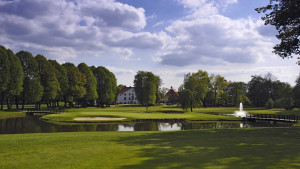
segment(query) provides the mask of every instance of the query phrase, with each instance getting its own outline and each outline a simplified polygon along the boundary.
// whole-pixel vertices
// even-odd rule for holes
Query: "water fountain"
[[[234,116],[239,117],[246,117],[247,114],[244,110],[243,112],[243,105],[244,104],[240,103],[239,111],[235,111]]]

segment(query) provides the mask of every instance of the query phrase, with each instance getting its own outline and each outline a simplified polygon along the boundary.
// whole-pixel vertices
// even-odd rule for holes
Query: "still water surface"
[[[195,122],[189,123],[185,122],[177,123],[148,122],[140,123],[97,123],[81,124],[83,123],[75,124],[55,124],[40,120],[40,117],[36,116],[27,116],[25,117],[21,117],[4,119],[0,119],[0,134],[6,134],[29,133],[40,133],[63,132],[76,132],[99,131],[158,131],[181,130],[204,129],[212,129],[235,128],[240,128],[263,127],[287,127],[292,126],[292,123],[276,122],[261,121],[253,122],[222,122],[218,121],[208,122]]]

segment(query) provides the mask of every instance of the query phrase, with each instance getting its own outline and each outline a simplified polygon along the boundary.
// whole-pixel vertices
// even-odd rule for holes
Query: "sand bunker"
[[[73,119],[76,121],[108,121],[119,120],[123,120],[127,118],[108,117],[80,117]]]

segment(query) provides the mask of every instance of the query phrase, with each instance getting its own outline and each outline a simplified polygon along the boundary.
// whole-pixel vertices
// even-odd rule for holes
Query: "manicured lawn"
[[[175,106],[156,106],[150,107],[147,111],[145,107],[133,106],[114,106],[107,108],[97,108],[93,107],[89,108],[69,109],[64,113],[58,114],[54,114],[43,116],[43,120],[44,119],[54,122],[72,122],[74,118],[79,117],[89,117],[102,116],[119,117],[123,117],[128,118],[124,121],[129,121],[133,119],[169,119],[180,118],[180,119],[184,118],[190,120],[209,120],[213,121],[220,120],[241,120],[241,118],[236,117],[224,116],[220,116],[219,113],[228,114],[233,113],[236,108],[196,108],[194,112],[185,111]]]
[[[292,128],[272,128],[238,129],[200,130],[169,132],[97,132],[53,133],[0,135],[0,168],[10,169],[11,168],[51,168],[55,169],[62,168],[66,169],[71,168],[92,168],[147,169],[159,168],[163,169],[203,168],[300,168],[300,128],[294,127]]]
[[[15,111],[11,112],[5,111],[0,111],[0,119],[10,118],[17,117],[22,117],[26,115],[26,112],[20,111]]]
[[[48,115],[44,116],[43,119],[48,120],[54,122],[72,122],[74,118],[79,117],[93,117],[102,116],[119,117],[123,117],[128,118],[124,121],[129,121],[133,119],[165,119],[184,118],[190,120],[207,120],[211,121],[224,120],[242,120],[238,117],[222,116],[222,114],[232,114],[239,109],[235,107],[217,107],[199,108],[195,108],[193,112],[187,111],[175,106],[151,106],[148,110],[144,107],[130,105],[128,106],[124,105],[122,106],[114,106],[106,108],[95,108],[97,107],[86,108],[68,109],[65,113]],[[296,109],[288,111],[281,109],[271,109],[267,110],[262,108],[248,108],[244,109],[249,113],[258,114],[281,114],[300,115],[300,109]]]

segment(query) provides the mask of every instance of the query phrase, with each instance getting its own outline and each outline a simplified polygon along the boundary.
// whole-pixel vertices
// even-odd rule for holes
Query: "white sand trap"
[[[108,117],[80,117],[73,119],[76,121],[108,121],[119,120],[123,120],[127,118]]]

